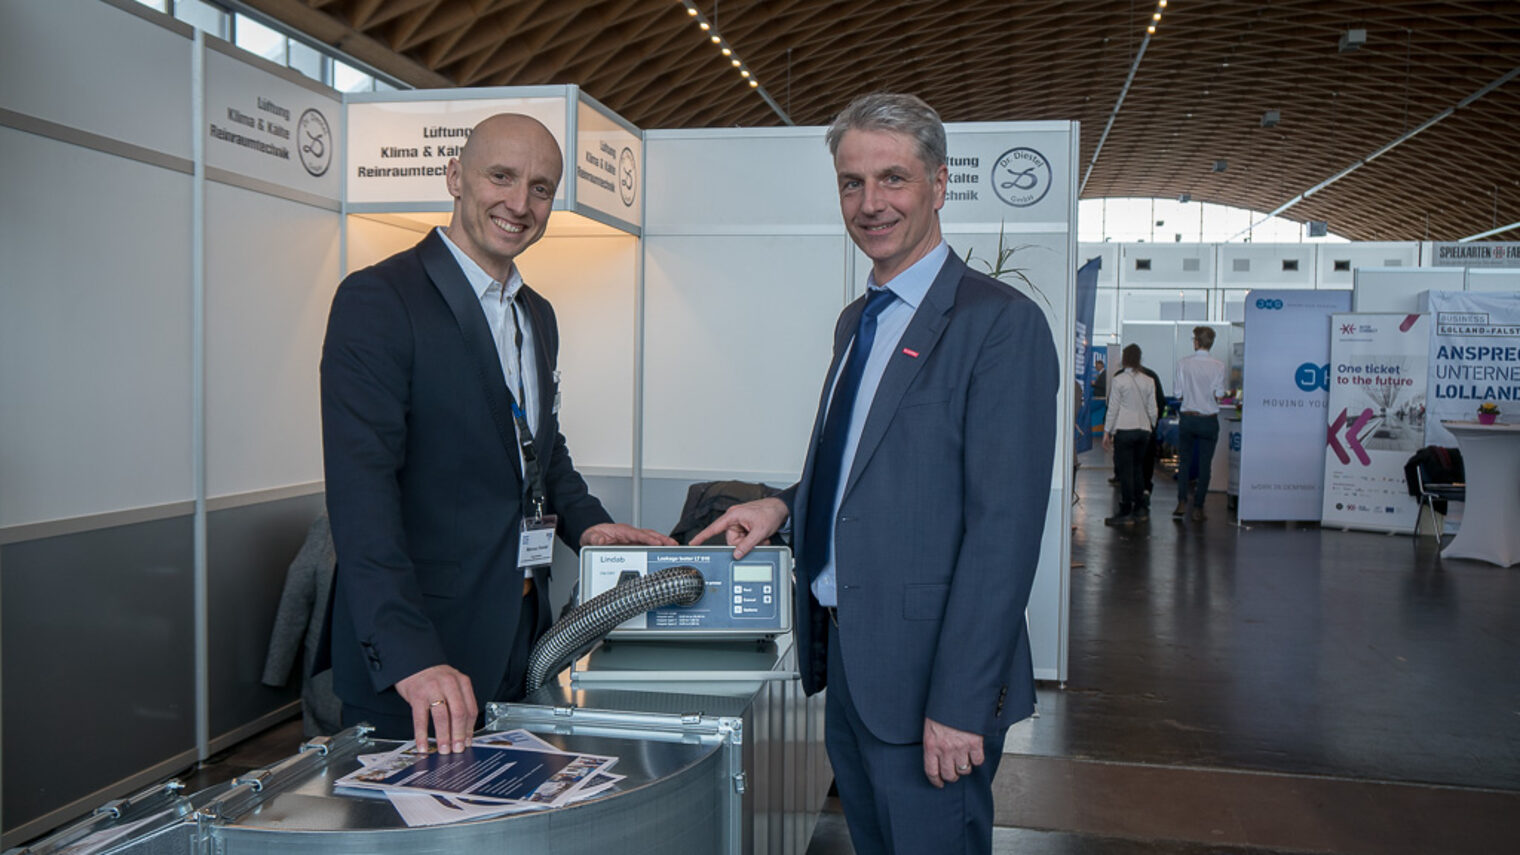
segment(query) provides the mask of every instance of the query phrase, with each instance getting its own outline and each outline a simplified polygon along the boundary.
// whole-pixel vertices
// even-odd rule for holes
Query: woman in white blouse
[[[1144,493],[1143,459],[1158,417],[1154,381],[1140,370],[1141,349],[1131,343],[1122,350],[1122,370],[1108,383],[1107,408],[1103,446],[1114,454],[1120,485],[1120,502],[1117,516],[1105,518],[1105,524],[1127,526],[1149,520],[1149,499]]]

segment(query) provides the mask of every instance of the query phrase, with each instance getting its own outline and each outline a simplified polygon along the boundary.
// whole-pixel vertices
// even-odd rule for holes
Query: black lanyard
[[[531,510],[535,516],[542,517],[545,487],[542,469],[538,462],[534,438],[523,408],[526,401],[524,375],[527,369],[523,359],[523,334],[518,315],[517,303],[514,297],[511,304],[514,327],[514,343],[517,360],[517,389],[512,401],[512,408],[524,470],[524,493],[523,512],[526,517]]]

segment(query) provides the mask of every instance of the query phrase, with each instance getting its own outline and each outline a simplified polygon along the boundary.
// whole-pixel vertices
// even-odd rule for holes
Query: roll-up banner
[[[1094,393],[1092,386],[1093,362],[1090,355],[1092,326],[1094,321],[1097,281],[1103,257],[1097,256],[1086,263],[1076,272],[1075,329],[1075,358],[1073,362],[1077,386],[1082,391],[1075,428],[1075,453],[1087,452],[1092,448],[1092,433],[1089,427],[1091,423]]]
[[[1425,445],[1457,446],[1452,434],[1441,424],[1442,420],[1475,421],[1479,404],[1490,400],[1499,406],[1501,421],[1520,421],[1520,294],[1447,291],[1428,292],[1428,305],[1432,320],[1429,347],[1429,410],[1425,428]]]
[[[1321,511],[1324,468],[1323,447],[1328,394],[1329,335],[1330,315],[1350,310],[1351,291],[1253,290],[1248,294],[1245,307],[1244,402],[1242,414],[1240,493],[1237,512],[1240,520],[1319,520]]]
[[[1403,465],[1424,443],[1429,335],[1429,315],[1416,314],[1335,314],[1331,319],[1329,404],[1324,462],[1323,525],[1379,531],[1413,533],[1418,509],[1417,500],[1408,494]]]

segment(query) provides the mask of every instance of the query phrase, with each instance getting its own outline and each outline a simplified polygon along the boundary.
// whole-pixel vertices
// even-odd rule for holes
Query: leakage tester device
[[[618,583],[672,567],[685,566],[697,568],[706,580],[705,594],[693,605],[658,607],[621,624],[607,636],[614,639],[761,638],[784,634],[791,629],[792,601],[792,555],[786,547],[760,546],[736,562],[731,546],[672,547],[606,546],[581,549],[580,596],[582,602],[614,588]]]

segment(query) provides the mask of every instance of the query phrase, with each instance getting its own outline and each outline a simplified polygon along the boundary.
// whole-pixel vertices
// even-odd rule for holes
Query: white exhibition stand
[[[1466,490],[1461,529],[1441,554],[1442,558],[1472,558],[1507,567],[1520,562],[1520,423],[1483,425],[1475,422],[1444,421],[1444,425],[1455,437],[1462,455],[1466,479]]]

